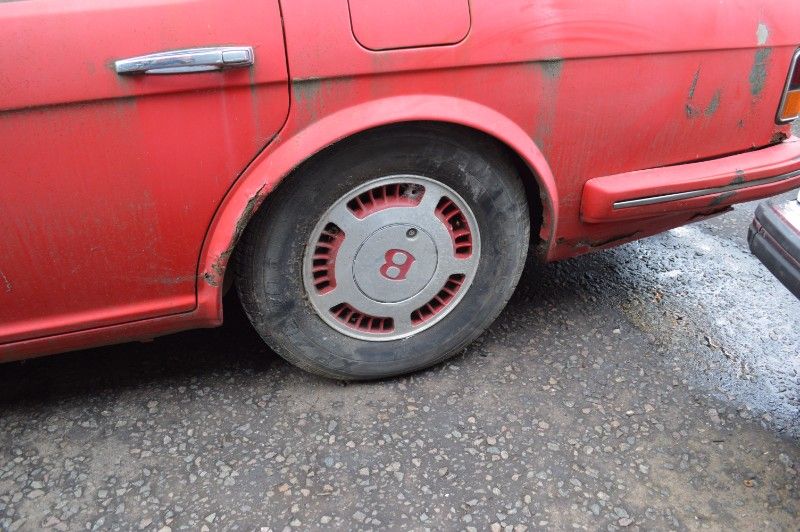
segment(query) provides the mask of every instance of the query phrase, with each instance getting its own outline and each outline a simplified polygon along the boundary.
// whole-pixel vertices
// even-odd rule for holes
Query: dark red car
[[[800,185],[800,140],[790,137],[789,124],[800,111],[797,79],[786,79],[800,56],[800,3],[795,0],[652,0],[648,2],[559,0],[22,0],[0,2],[0,301],[0,360],[4,361],[222,324],[222,293],[234,284],[255,328],[276,351],[303,368],[337,378],[371,378],[407,372],[439,362],[465,346],[491,324],[513,292],[529,249],[543,260],[554,261],[644,237],[724,211],[734,203],[770,196]]]

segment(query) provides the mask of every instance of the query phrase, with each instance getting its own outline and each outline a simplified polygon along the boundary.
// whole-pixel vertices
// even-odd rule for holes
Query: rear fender
[[[522,128],[506,116],[493,109],[471,101],[447,96],[409,95],[390,97],[366,102],[342,109],[309,124],[297,124],[297,119],[291,115],[283,131],[251,164],[226,195],[209,228],[199,261],[198,276],[198,311],[211,319],[221,320],[221,301],[223,280],[233,249],[249,221],[267,196],[290,172],[304,161],[336,142],[361,132],[385,125],[413,121],[445,122],[465,126],[489,135],[504,143],[526,162],[534,174],[542,196],[543,222],[540,237],[550,243],[558,217],[558,198],[553,175],[542,153]]]

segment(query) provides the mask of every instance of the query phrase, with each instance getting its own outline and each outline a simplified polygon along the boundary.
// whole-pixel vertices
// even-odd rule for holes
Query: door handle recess
[[[118,74],[125,75],[160,74],[176,74],[215,71],[229,68],[248,67],[254,64],[254,55],[253,48],[248,46],[236,46],[233,47],[193,48],[152,54],[119,60],[115,62],[115,69]]]

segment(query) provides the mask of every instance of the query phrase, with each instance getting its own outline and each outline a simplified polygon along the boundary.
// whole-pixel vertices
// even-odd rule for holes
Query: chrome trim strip
[[[677,193],[647,197],[629,200],[618,201],[613,204],[613,210],[657,204],[715,194],[728,192],[787,180],[800,175],[800,170],[786,174],[718,187],[701,189]]]
[[[781,119],[781,113],[783,109],[790,90],[790,85],[796,68],[800,59],[800,48],[792,56],[789,74],[784,88],[778,109],[776,113],[776,124],[788,124],[797,119],[800,115],[794,117],[789,119]]]

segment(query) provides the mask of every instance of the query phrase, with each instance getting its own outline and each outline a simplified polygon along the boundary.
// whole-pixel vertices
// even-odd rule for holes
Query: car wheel
[[[490,326],[512,294],[523,268],[529,240],[529,213],[524,188],[512,162],[497,142],[434,127],[389,127],[365,137],[345,141],[300,167],[276,190],[249,225],[239,250],[237,286],[242,304],[256,330],[277,353],[303,369],[338,379],[370,379],[402,374],[433,365],[455,354]]]

